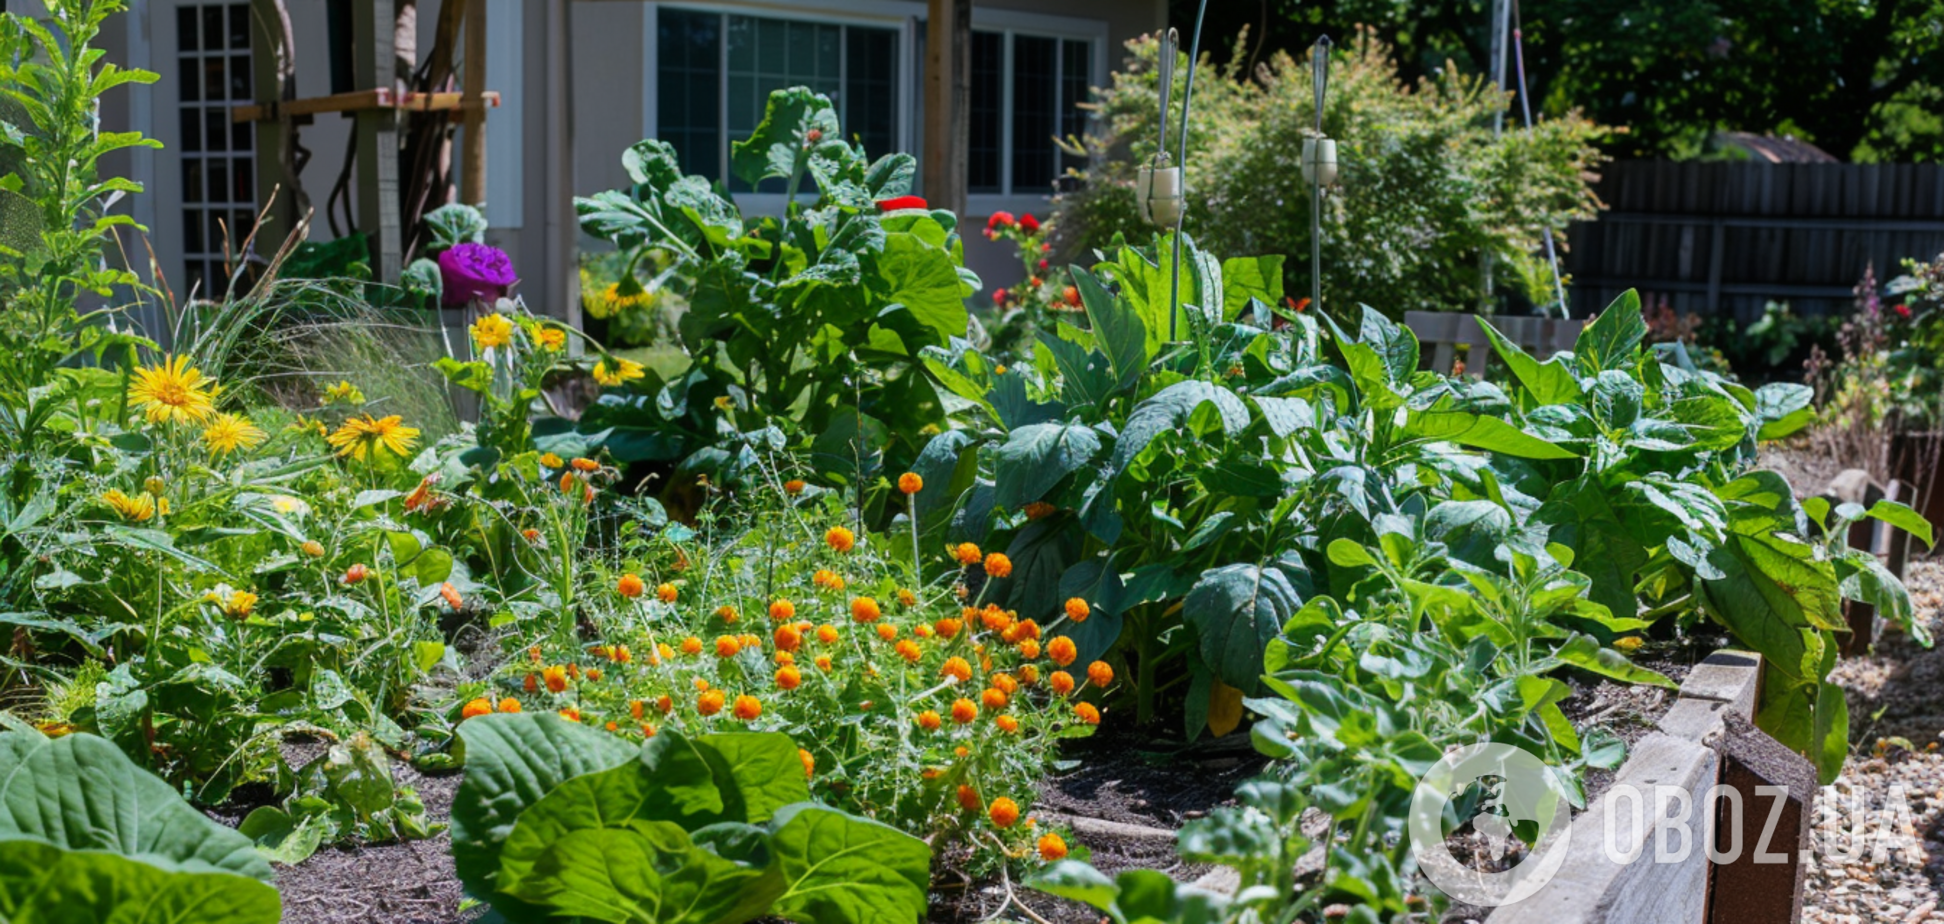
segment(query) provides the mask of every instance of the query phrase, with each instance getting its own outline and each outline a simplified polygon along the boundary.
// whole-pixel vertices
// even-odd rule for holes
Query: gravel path
[[[1808,924],[1944,924],[1944,754],[1938,751],[1944,730],[1944,648],[1923,649],[1902,633],[1891,629],[1871,656],[1844,660],[1832,674],[1832,680],[1847,689],[1851,716],[1853,757],[1841,780],[1824,790],[1818,806],[1817,858],[1807,877],[1804,920]],[[1906,577],[1919,615],[1935,637],[1944,629],[1944,563],[1914,561]]]

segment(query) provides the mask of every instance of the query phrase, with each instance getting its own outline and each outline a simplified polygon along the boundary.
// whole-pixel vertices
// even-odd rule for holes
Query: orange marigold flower
[[[951,708],[951,714],[954,721],[960,724],[967,724],[977,719],[978,707],[972,700],[962,697],[955,700]]]
[[[739,620],[739,613],[735,607],[730,605],[724,605],[717,608],[715,612],[716,617],[726,624],[733,624]]]
[[[658,697],[655,703],[657,710],[664,715],[670,714],[674,707],[673,701],[671,695],[663,694]]]
[[[520,701],[512,697],[506,697],[501,699],[497,705],[497,711],[504,713],[519,713],[523,710]]]
[[[847,528],[840,526],[832,528],[826,532],[825,539],[828,546],[837,552],[844,553],[851,551],[855,544],[855,534]]]
[[[523,685],[525,692],[532,693],[537,692],[538,686],[538,675],[529,672],[524,678]]]
[[[737,637],[740,645],[744,649],[761,649],[762,640],[760,636],[750,633],[746,633]]]
[[[899,476],[898,481],[899,490],[906,495],[912,495],[920,492],[923,488],[923,481],[922,477],[912,472],[906,472]]]
[[[585,677],[588,681],[600,681],[602,674],[600,669],[596,667],[589,667],[584,671]]]
[[[593,460],[583,457],[578,457],[571,460],[570,466],[575,470],[584,473],[592,473],[600,468],[599,464]]]
[[[629,710],[631,718],[639,723],[644,717],[646,704],[641,700],[631,700],[629,703]]]
[[[1018,685],[1011,675],[1003,673],[998,673],[990,676],[989,681],[993,686],[1010,695],[1017,691]]]
[[[884,641],[890,641],[896,638],[898,634],[898,628],[894,625],[887,623],[879,623],[876,628],[877,633]]]
[[[617,663],[630,663],[632,659],[632,655],[628,646],[626,644],[614,646],[610,650],[610,658]]]
[[[621,576],[617,582],[617,591],[621,596],[631,599],[640,597],[646,590],[645,582],[636,574],[629,573]]]
[[[1041,649],[1038,642],[1030,638],[1026,638],[1021,640],[1018,644],[1018,649],[1021,656],[1027,659],[1035,659],[1039,657],[1041,653]]]
[[[822,588],[832,591],[841,591],[845,585],[843,578],[834,572],[827,569],[819,569],[813,576],[813,583]]]
[[[710,689],[710,685],[706,678],[699,677],[692,678],[692,686],[699,692],[704,692]]]
[[[1103,688],[1109,686],[1114,678],[1114,672],[1112,667],[1104,661],[1094,661],[1088,666],[1086,671],[1089,682],[1095,686]]]
[[[825,644],[831,644],[837,642],[841,635],[835,626],[828,624],[817,626],[816,635],[819,642]]]
[[[801,685],[802,679],[799,670],[795,667],[786,665],[778,670],[774,676],[776,684],[781,690],[795,690]]]
[[[543,669],[542,677],[548,690],[555,693],[563,692],[567,685],[567,672],[565,668],[559,665],[552,665]]]
[[[881,618],[882,612],[878,603],[872,597],[857,597],[852,600],[850,606],[851,612],[855,621],[861,623],[867,623],[874,622]]]
[[[725,695],[721,690],[703,690],[698,696],[696,706],[699,713],[704,716],[712,716],[720,712],[725,704]]]
[[[758,718],[762,713],[763,708],[760,700],[754,696],[745,694],[737,696],[733,708],[733,713],[736,718],[746,722]]]
[[[541,538],[541,534],[539,530],[535,528],[527,528],[522,531],[522,537],[530,543],[535,543],[539,542]]]
[[[964,746],[955,747],[955,754],[957,757],[962,759],[968,757],[970,752],[968,748]]]
[[[962,682],[970,679],[972,675],[972,669],[970,665],[964,658],[955,656],[948,659],[944,664],[941,671],[941,676],[951,677],[955,682]]]
[[[1078,655],[1077,647],[1071,638],[1063,635],[1053,639],[1047,648],[1047,653],[1055,663],[1062,667],[1072,664]]]
[[[947,617],[939,619],[934,625],[934,629],[940,637],[947,639],[955,638],[963,626],[962,620]]]
[[[986,708],[993,710],[1003,709],[1008,701],[1008,696],[1004,691],[989,686],[981,693],[981,700]]]
[[[773,634],[773,639],[776,647],[781,651],[794,652],[801,644],[802,639],[800,630],[793,624],[785,624],[777,627]]]
[[[674,649],[666,643],[658,643],[656,649],[656,654],[658,661],[663,661],[672,660],[675,655]]]
[[[1018,670],[1020,682],[1026,685],[1031,685],[1036,684],[1039,678],[1039,672],[1037,667],[1033,665],[1023,665]]]
[[[1002,714],[995,717],[995,724],[1004,732],[1010,734],[1017,733],[1019,729],[1019,723],[1016,717],[1008,714]]]
[[[566,666],[566,671],[569,678],[575,679],[579,679],[581,675],[581,671],[578,664],[571,663]]]
[[[1064,840],[1056,833],[1049,832],[1038,839],[1036,846],[1037,852],[1042,860],[1048,862],[1054,862],[1065,858],[1068,854],[1068,847]]]
[[[1101,714],[1095,706],[1089,703],[1082,702],[1075,705],[1075,715],[1082,722],[1089,725],[1098,725],[1101,720]]]
[[[563,494],[571,492],[576,484],[576,477],[573,472],[569,471],[562,473],[559,483],[559,488]]]
[[[896,652],[909,663],[914,663],[922,658],[922,651],[916,643],[907,639],[899,641],[895,647]]]
[[[493,704],[486,698],[475,698],[465,704],[462,710],[462,721],[478,716],[493,713]]]
[[[916,636],[923,639],[929,639],[933,637],[935,633],[932,627],[922,623],[914,627],[913,631]]]
[[[1004,633],[1013,627],[1014,621],[1011,614],[996,607],[988,607],[980,616],[982,624],[989,631]]]
[[[1065,671],[1055,671],[1050,675],[1049,682],[1051,687],[1055,693],[1063,696],[1071,693],[1075,687],[1074,677]]]
[[[323,545],[315,540],[307,540],[301,544],[300,548],[307,556],[314,557],[321,557],[326,554],[326,550]]]
[[[353,585],[363,582],[369,575],[369,569],[364,563],[355,563],[348,567],[342,579],[346,585]]]
[[[611,720],[605,723],[605,730],[611,733],[618,731],[618,723]]]
[[[1000,797],[992,801],[988,811],[988,817],[994,825],[1000,828],[1009,828],[1018,821],[1020,812],[1017,804],[1008,797]]]
[[[1076,623],[1083,622],[1088,618],[1091,612],[1090,605],[1083,599],[1078,597],[1068,598],[1064,605],[1064,609],[1068,618]]]
[[[1042,501],[1034,501],[1025,505],[1023,511],[1029,520],[1039,520],[1057,511],[1053,504]]]
[[[957,787],[956,794],[956,800],[961,807],[968,811],[978,811],[982,806],[982,801],[974,789],[968,785],[962,784]]]
[[[956,546],[953,550],[954,557],[962,565],[970,565],[978,563],[982,557],[981,551],[976,544],[968,542]]]
[[[768,611],[769,617],[774,621],[786,621],[795,617],[795,608],[793,603],[786,599],[778,599],[769,604]]]
[[[775,664],[782,666],[794,665],[795,662],[793,653],[786,651],[778,651],[774,657]]]
[[[542,649],[540,645],[531,645],[527,651],[527,655],[530,662],[535,664],[539,664],[543,661],[542,653]]]
[[[573,707],[567,707],[558,710],[557,714],[562,718],[568,721],[577,723],[581,722],[581,714],[577,708]]]
[[[806,749],[798,748],[799,757],[803,767],[806,778],[812,777],[815,769],[815,759],[813,754]]]
[[[657,733],[657,727],[651,723],[641,723],[640,730],[645,738],[653,738]]]
[[[1012,573],[1012,564],[1009,558],[1002,553],[993,552],[985,557],[984,564],[984,570],[990,577],[1004,579]]]
[[[675,603],[678,598],[678,589],[674,584],[665,582],[658,585],[656,592],[657,598],[664,603]]]
[[[938,712],[929,709],[921,712],[916,718],[917,724],[926,731],[937,731],[942,725],[942,718]]]
[[[916,605],[917,601],[916,595],[910,590],[901,588],[897,591],[896,598],[898,602],[901,606],[910,607]]]
[[[458,610],[463,607],[463,600],[460,593],[450,582],[440,584],[440,595],[451,609]]]
[[[783,488],[786,494],[793,496],[799,495],[806,488],[806,483],[801,479],[790,479],[784,483]]]
[[[720,658],[732,658],[742,650],[738,639],[733,636],[725,635],[718,637],[715,641],[715,653]]]
[[[698,637],[690,636],[683,639],[681,643],[681,649],[684,654],[691,655],[699,655],[703,650],[703,641]]]
[[[1029,618],[1016,622],[1015,633],[1019,638],[1030,639],[1037,641],[1041,638],[1041,628],[1035,620]]]

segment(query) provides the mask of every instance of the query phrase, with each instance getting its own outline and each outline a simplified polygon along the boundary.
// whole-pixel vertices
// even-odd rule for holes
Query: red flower
[[[986,230],[989,235],[995,233],[1000,229],[1013,226],[1016,222],[1014,215],[1006,211],[997,211],[989,217]]]
[[[1049,262],[1045,259],[1038,260],[1037,268],[1043,272],[1047,270],[1049,266]]]
[[[912,195],[908,195],[877,201],[877,205],[881,212],[887,212],[905,209],[928,209],[928,204],[923,197]]]
[[[1034,216],[1029,213],[1019,220],[1019,225],[1023,230],[1029,234],[1036,233],[1040,228],[1040,223]]]
[[[992,298],[995,304],[1004,304],[1008,295],[1007,289],[1001,288],[994,291]]]
[[[1295,312],[1300,313],[1306,311],[1310,304],[1310,298],[1306,297],[1299,300],[1287,297],[1285,299],[1286,306]]]
[[[1897,304],[1893,309],[1901,319],[1909,319],[1912,313],[1907,304]]]

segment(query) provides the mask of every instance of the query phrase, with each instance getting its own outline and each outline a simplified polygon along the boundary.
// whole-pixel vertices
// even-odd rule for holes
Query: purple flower
[[[440,253],[437,262],[441,271],[444,305],[451,306],[466,304],[476,299],[489,301],[503,296],[518,279],[507,253],[488,245],[468,242],[458,244]]]

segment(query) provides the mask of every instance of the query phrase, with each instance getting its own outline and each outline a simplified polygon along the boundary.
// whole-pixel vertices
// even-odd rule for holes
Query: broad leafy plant
[[[461,879],[509,921],[544,921],[564,916],[623,924],[737,924],[769,913],[807,924],[849,924],[916,919],[924,914],[930,847],[897,829],[811,802],[798,750],[786,735],[758,733],[711,734],[692,738],[668,729],[638,748],[551,715],[496,715],[469,721],[460,728],[469,766],[454,807],[454,853]]]
[[[943,413],[930,381],[915,364],[920,350],[966,334],[965,298],[977,289],[977,277],[964,268],[955,216],[908,198],[916,161],[902,153],[867,162],[863,151],[843,138],[830,100],[801,87],[775,91],[753,135],[732,145],[731,170],[752,187],[781,180],[787,200],[782,218],[747,218],[708,178],[682,175],[673,147],[653,138],[635,144],[622,158],[633,185],[576,201],[583,230],[620,248],[631,260],[620,286],[637,288],[633,266],[655,250],[673,256],[655,282],[687,300],[678,331],[692,365],[670,381],[653,372],[622,390],[606,393],[583,415],[578,428],[589,444],[622,461],[678,465],[731,481],[749,467],[755,447],[784,443],[808,450],[820,474],[853,487],[872,480],[886,463],[899,472]],[[818,191],[813,204],[798,199],[807,182]]]
[[[0,917],[10,921],[193,920],[210,924],[272,924],[280,918],[280,904],[267,863],[253,848],[249,839],[201,815],[166,783],[138,768],[110,742],[82,733],[51,740],[32,728],[0,732]]]

